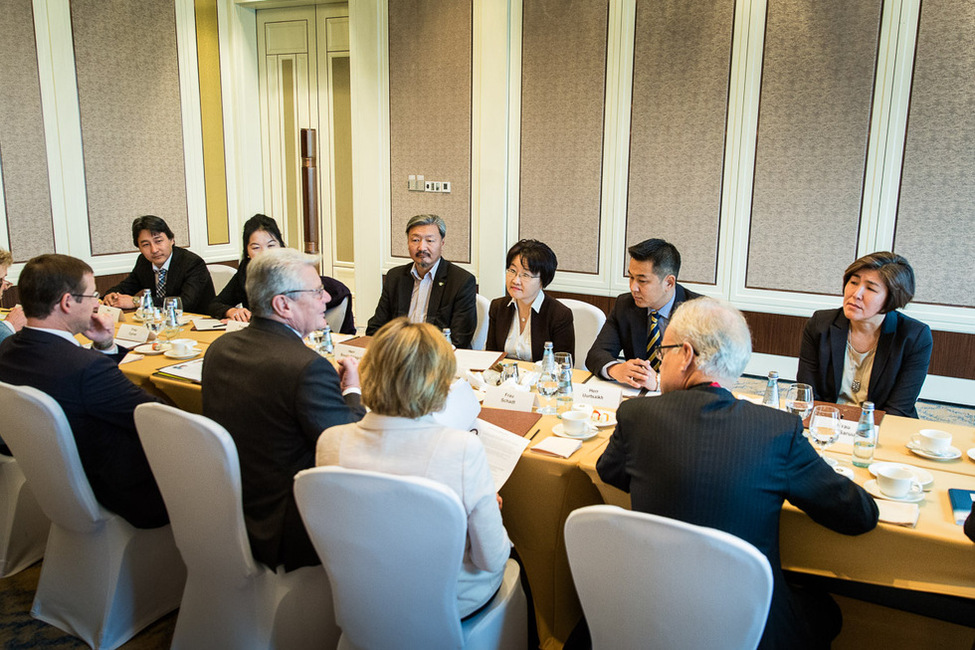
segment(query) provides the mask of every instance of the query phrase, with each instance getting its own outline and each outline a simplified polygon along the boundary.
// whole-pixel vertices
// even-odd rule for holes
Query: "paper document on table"
[[[504,357],[504,353],[495,351],[485,351],[462,349],[454,350],[457,367],[457,374],[462,377],[469,371],[482,371],[492,367]]]
[[[532,451],[548,455],[564,458],[568,458],[582,447],[582,441],[575,439],[571,439],[554,436],[550,436],[539,443],[532,447]]]
[[[163,376],[189,380],[201,384],[202,376],[203,357],[191,361],[163,367],[155,373]]]
[[[197,331],[205,331],[224,330],[227,328],[227,324],[218,319],[206,318],[192,318],[193,328]]]
[[[501,488],[509,477],[521,456],[529,441],[525,438],[478,418],[475,422],[477,434],[484,447],[492,476],[497,490]]]
[[[642,389],[634,387],[614,381],[608,381],[601,378],[594,374],[586,383],[586,385],[614,387],[621,389],[623,397],[634,397],[639,395]]]

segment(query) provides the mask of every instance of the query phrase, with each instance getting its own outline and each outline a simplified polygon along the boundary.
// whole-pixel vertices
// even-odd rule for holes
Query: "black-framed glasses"
[[[73,297],[81,299],[88,298],[99,299],[101,294],[97,291],[96,291],[91,294],[68,294]]]
[[[281,293],[282,295],[286,294],[303,293],[309,293],[316,294],[316,297],[320,299],[324,296],[325,292],[325,287],[320,287],[316,289],[298,289],[283,291]]]
[[[663,361],[664,351],[669,349],[682,347],[683,343],[679,344],[665,345],[660,346],[654,350],[654,355],[657,360],[661,362]],[[696,357],[699,353],[692,348],[692,351]]]

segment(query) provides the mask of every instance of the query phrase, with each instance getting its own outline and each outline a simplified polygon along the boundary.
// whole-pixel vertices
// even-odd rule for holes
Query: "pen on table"
[[[528,440],[530,441],[540,432],[540,428],[538,429],[536,429],[529,438]]]

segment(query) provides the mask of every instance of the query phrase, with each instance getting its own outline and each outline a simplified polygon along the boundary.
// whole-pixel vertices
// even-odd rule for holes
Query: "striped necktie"
[[[156,297],[161,299],[165,297],[165,290],[167,270],[165,268],[158,271],[156,287]]]
[[[651,367],[658,372],[660,366],[660,362],[655,353],[659,347],[661,337],[658,322],[658,312],[654,311],[650,311],[650,324],[648,334],[647,352]]]

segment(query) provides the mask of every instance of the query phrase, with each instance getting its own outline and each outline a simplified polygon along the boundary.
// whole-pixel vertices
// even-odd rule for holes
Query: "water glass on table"
[[[183,305],[180,297],[165,297],[163,304],[164,312],[168,314],[171,309],[175,309],[177,319],[181,319],[183,312]]]
[[[821,457],[832,467],[837,466],[837,461],[824,456],[824,451],[839,438],[840,414],[838,409],[832,406],[820,405],[813,408],[809,423],[810,440],[818,450]]]
[[[797,415],[804,420],[808,417],[813,408],[814,403],[813,390],[810,385],[802,383],[794,383],[789,388],[787,393],[785,405],[788,412]]]
[[[539,413],[544,414],[557,414],[557,409],[555,397],[559,388],[558,377],[556,373],[547,370],[543,370],[540,375],[536,384],[537,391],[539,396],[540,404]]]

